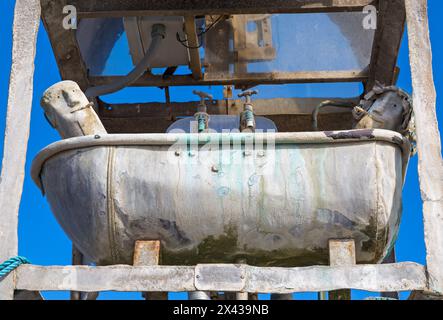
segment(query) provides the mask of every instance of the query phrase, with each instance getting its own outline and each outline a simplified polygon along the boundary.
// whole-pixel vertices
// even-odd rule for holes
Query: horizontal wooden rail
[[[256,267],[245,265],[221,264],[205,264],[194,266],[136,266],[119,265],[98,267],[82,266],[48,266],[23,265],[15,271],[15,286],[16,290],[41,291],[64,291],[68,290],[88,292],[103,291],[122,291],[153,292],[168,291],[172,292],[195,291],[232,291],[274,293],[282,293],[328,291],[342,289],[353,289],[377,292],[424,290],[428,287],[425,267],[411,262],[404,263],[373,265],[360,265],[336,267],[320,266],[289,268],[263,267]]]
[[[191,75],[174,75],[167,78],[160,76],[146,74],[130,85],[133,87],[148,87],[153,86],[157,87],[178,86],[192,86],[201,85],[205,86],[214,85],[235,85],[240,86],[244,85],[277,84],[304,83],[348,82],[361,82],[367,80],[369,74],[364,70],[346,70],[342,71],[316,71],[282,72],[254,73],[239,75],[209,74],[205,74],[202,79],[195,79]],[[106,85],[120,80],[123,76],[90,76],[89,81],[92,86]]]
[[[156,118],[188,116],[193,116],[197,111],[198,101],[164,103],[160,102],[139,103],[111,104],[99,100],[98,107],[100,117],[111,118],[118,118],[151,117]],[[358,105],[360,100],[359,97],[345,99],[341,98],[289,98],[257,99],[253,100],[254,114],[259,116],[280,115],[312,115],[314,108],[325,101],[344,102]],[[219,99],[207,104],[207,112],[211,115],[239,115],[243,110],[244,101],[240,99]],[[322,114],[333,113],[348,113],[352,112],[352,108],[341,108],[330,106],[325,106],[321,111]]]
[[[70,4],[76,7],[81,18],[87,18],[109,16],[115,17],[143,15],[193,15],[216,14],[248,14],[271,13],[302,13],[325,12],[361,11],[367,5],[376,3],[376,0],[320,0],[316,1],[308,0],[261,0],[249,1],[227,0],[196,0],[192,1],[174,0],[164,0],[160,1],[156,0],[107,0],[95,1],[71,0]]]

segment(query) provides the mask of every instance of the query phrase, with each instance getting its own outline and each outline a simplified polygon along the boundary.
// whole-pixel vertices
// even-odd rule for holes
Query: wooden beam
[[[277,293],[328,291],[348,288],[375,292],[396,291],[427,290],[426,272],[424,267],[415,263],[406,262],[395,264],[343,266],[337,267],[320,266],[293,268],[256,267],[245,265],[222,265],[218,264],[190,266],[146,266],[134,267],[123,265],[100,267],[74,266],[57,266],[47,267],[31,265],[24,265],[15,270],[16,288],[21,290],[74,291],[144,291],[148,292],[171,291],[177,292],[190,291],[231,291]]]
[[[8,97],[2,166],[0,180],[0,263],[17,255],[18,251],[18,215],[24,181],[26,156],[30,125],[33,91],[34,62],[36,50],[37,35],[40,23],[40,4],[38,0],[16,0],[15,4],[13,30],[12,62],[10,75]],[[0,280],[0,300],[13,299],[14,292],[12,276]]]
[[[396,259],[395,248],[392,248],[392,249],[389,255],[385,257],[385,258],[382,263],[396,263]],[[381,292],[381,297],[399,300],[399,296],[398,292],[383,292],[382,294]]]
[[[72,247],[72,265],[83,265],[83,255],[73,244]],[[77,291],[71,291],[70,294],[70,299],[73,300],[81,300],[82,293]]]
[[[99,100],[98,114],[109,133],[129,133],[164,132],[179,117],[193,116],[197,109],[198,101],[185,102],[181,103],[174,102],[169,104],[161,103],[107,104]],[[274,121],[280,132],[299,131],[312,131],[312,112],[314,107],[328,98],[278,98],[274,99],[254,99],[254,113],[259,116],[265,116]],[[351,109],[324,107],[319,116],[319,127],[323,130],[342,130],[351,128],[353,119]],[[243,107],[243,103],[240,99],[228,100],[214,100],[208,107],[208,114],[213,115],[239,115]],[[359,98],[340,99],[335,97],[328,100],[352,102],[358,104]]]
[[[355,244],[354,240],[343,239],[345,240],[329,240],[329,254],[330,266],[352,266],[356,264]],[[329,291],[329,300],[351,300],[351,290],[347,289],[341,289],[343,290]]]
[[[161,244],[159,240],[155,241],[136,241],[134,250],[133,265],[136,266],[152,266],[159,265],[160,261],[160,248]],[[142,295],[146,300],[168,300],[168,292],[143,292]]]
[[[70,0],[70,4],[74,5],[78,9],[79,17],[96,17],[111,16],[115,17],[130,16],[153,15],[175,15],[182,16],[191,15],[238,14],[288,13],[338,12],[345,11],[361,11],[364,6],[375,3],[375,0],[320,0],[316,1],[308,0],[259,0],[249,1],[227,0],[165,0],[161,1],[155,0],[108,0],[96,1]]]
[[[419,291],[413,291],[408,298],[408,300],[428,300],[441,301],[443,300],[443,296],[441,295],[437,295],[429,292]]]
[[[370,91],[375,84],[375,81],[378,81],[385,85],[395,85],[397,69],[396,68],[398,55],[403,37],[406,17],[405,4],[404,0],[379,0],[377,20],[377,29],[375,34],[370,66],[369,78],[365,90]]]
[[[141,103],[115,104],[109,104],[99,100],[98,102],[99,116],[107,118],[126,118],[147,117],[172,119],[177,117],[192,116],[197,112],[197,108],[199,101],[160,103],[161,102]],[[350,102],[356,105],[360,102],[359,97],[345,99],[341,98],[285,98],[263,99],[255,99],[253,102],[254,110],[254,114],[261,116],[298,114],[301,115],[311,115],[317,105],[327,100],[343,102]],[[224,99],[220,100],[212,100],[212,103],[207,106],[209,114],[222,114],[239,115],[242,110],[244,102],[240,99]],[[324,107],[321,112],[322,114],[335,113],[347,113],[352,111],[347,109],[334,107]]]
[[[362,70],[349,71],[322,71],[300,72],[284,72],[262,73],[254,73],[242,75],[234,75],[232,76],[224,74],[205,74],[201,80],[196,80],[190,75],[178,75],[172,76],[168,79],[164,79],[160,76],[150,75],[146,74],[133,83],[131,86],[140,87],[153,86],[157,87],[176,86],[195,86],[200,85],[204,86],[215,85],[245,85],[299,83],[313,83],[336,82],[359,82],[366,81],[368,77],[367,71]],[[119,80],[122,76],[89,76],[90,85],[97,86],[111,83]]]
[[[38,300],[40,301],[44,300],[44,299],[40,293],[41,292],[35,291],[30,291],[20,290],[16,290],[14,293],[14,300]]]
[[[417,147],[419,162],[418,166],[420,182],[420,187],[423,204],[424,230],[427,253],[427,266],[430,288],[437,293],[443,294],[443,160],[441,154],[441,142],[436,113],[436,94],[433,77],[432,56],[427,10],[427,0],[405,0],[406,6],[408,29],[409,47],[413,92],[414,109],[417,139]]]
[[[192,71],[194,80],[199,80],[203,77],[202,73],[202,69],[200,56],[199,52],[200,40],[197,34],[195,22],[195,16],[185,16],[185,30],[187,37],[187,46],[189,47],[190,61],[190,68]]]
[[[55,56],[62,80],[72,80],[76,82],[84,92],[89,87],[87,75],[87,69],[82,58],[75,34],[76,34],[76,30],[70,29],[65,29],[63,26],[63,20],[65,17],[63,10],[64,6],[72,4],[70,0],[59,0],[55,1],[51,0],[41,0],[42,20],[50,40],[53,51]]]

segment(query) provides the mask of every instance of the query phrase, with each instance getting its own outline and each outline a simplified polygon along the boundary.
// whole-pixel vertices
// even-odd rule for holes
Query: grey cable
[[[354,104],[346,102],[340,102],[336,101],[326,100],[319,104],[314,110],[312,114],[312,124],[313,130],[318,131],[318,115],[321,108],[328,106],[336,107],[349,108],[353,108]]]
[[[152,26],[151,35],[152,39],[149,47],[144,57],[136,66],[131,72],[124,77],[112,83],[95,87],[91,87],[86,90],[85,94],[88,98],[100,96],[109,94],[120,90],[130,85],[139,79],[145,72],[149,68],[152,61],[156,56],[160,47],[161,42],[165,38],[166,34],[166,29],[165,25],[161,24],[156,24]]]

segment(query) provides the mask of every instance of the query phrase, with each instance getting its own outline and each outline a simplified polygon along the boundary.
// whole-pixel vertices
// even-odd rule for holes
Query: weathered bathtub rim
[[[387,130],[377,129],[363,129],[359,130],[330,131],[318,132],[269,133],[211,133],[189,134],[118,134],[94,135],[71,138],[58,141],[49,145],[40,151],[33,160],[31,170],[31,175],[33,180],[39,188],[43,191],[40,175],[45,162],[55,155],[67,151],[101,146],[106,147],[113,146],[172,145],[184,139],[202,144],[217,141],[227,141],[223,139],[230,139],[231,142],[239,142],[243,145],[246,140],[252,139],[254,141],[258,140],[266,142],[271,136],[275,145],[284,144],[330,144],[360,142],[364,141],[373,142],[378,141],[391,143],[400,147],[402,151],[403,165],[403,178],[404,178],[410,155],[410,142],[403,136],[399,133]]]

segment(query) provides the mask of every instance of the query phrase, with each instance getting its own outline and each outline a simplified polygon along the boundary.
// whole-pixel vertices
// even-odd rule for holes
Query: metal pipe
[[[126,76],[112,83],[105,85],[95,87],[91,87],[86,90],[85,94],[88,98],[95,97],[108,94],[113,93],[122,89],[130,85],[139,79],[150,66],[152,61],[156,56],[160,47],[160,44],[166,36],[166,29],[165,25],[161,24],[154,24],[152,27],[151,36],[152,38],[151,43],[144,57],[130,73]]]
[[[291,294],[271,294],[271,300],[293,300],[293,295]]]
[[[191,300],[211,300],[211,297],[209,292],[203,291],[195,291],[191,292],[188,292],[188,299]]]
[[[312,114],[312,126],[314,131],[318,131],[318,115],[321,108],[328,106],[346,108],[351,108],[355,107],[354,104],[345,102],[340,102],[329,100],[325,100],[327,101],[324,101],[318,105],[317,105]]]

